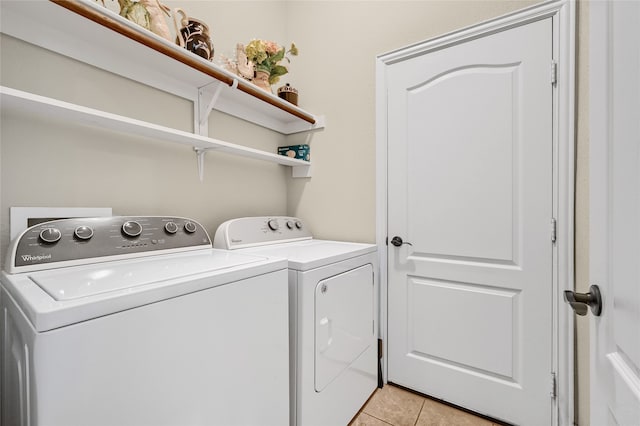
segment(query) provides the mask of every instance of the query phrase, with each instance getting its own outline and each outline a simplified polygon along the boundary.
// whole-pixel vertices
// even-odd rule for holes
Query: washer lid
[[[110,262],[86,266],[30,274],[30,279],[57,301],[72,300],[125,289],[131,289],[136,287],[200,274],[252,263],[263,259],[243,256],[230,256],[230,253],[213,253],[210,249],[202,253],[168,257],[162,256],[155,258],[147,259],[142,262]]]
[[[378,249],[375,245],[358,243],[321,240],[309,240],[298,242],[275,244],[259,247],[240,250],[244,253],[258,254],[268,256],[288,258],[288,265],[289,269],[304,271],[324,266],[344,260],[374,252]]]
[[[0,277],[2,282],[2,298],[12,299],[28,319],[36,331],[41,332],[100,317],[160,301],[222,286],[246,279],[286,269],[286,260],[213,249],[204,249],[185,252],[114,261],[28,273],[8,274],[3,271]]]

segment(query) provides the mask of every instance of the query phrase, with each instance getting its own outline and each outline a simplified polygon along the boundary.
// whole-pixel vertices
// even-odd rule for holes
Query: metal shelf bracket
[[[224,87],[220,82],[213,82],[198,88],[198,97],[194,104],[194,114],[195,120],[194,127],[197,134],[208,137],[209,135],[208,123],[210,114],[214,107]],[[196,153],[198,172],[200,182],[203,182],[204,176],[204,161],[206,152],[214,148],[193,148]],[[235,78],[230,86],[234,90],[238,85],[238,80]]]
[[[210,114],[219,98],[222,91],[225,86],[223,83],[215,81],[199,88],[198,89],[198,94],[197,101],[194,101],[195,132],[204,136],[208,136],[208,121]],[[232,83],[229,87],[234,89],[238,87],[238,79],[234,78]]]
[[[195,117],[194,129],[197,134],[204,136],[208,136],[208,118],[215,104],[219,97],[224,85],[217,82],[213,82],[198,89],[198,96],[196,101],[194,101],[194,119]]]
[[[199,148],[195,147],[193,148],[196,154],[197,166],[199,179],[201,183],[204,181],[204,162],[206,153],[211,150],[213,150],[216,148]]]

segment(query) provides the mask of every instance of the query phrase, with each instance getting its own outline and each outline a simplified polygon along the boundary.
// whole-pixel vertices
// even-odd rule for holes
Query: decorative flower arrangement
[[[294,43],[292,43],[289,51],[272,41],[267,41],[258,39],[254,39],[246,46],[244,50],[248,61],[252,63],[256,72],[265,72],[269,74],[268,84],[274,84],[278,82],[279,77],[289,72],[287,67],[279,62],[285,60],[291,62],[287,55],[298,56],[298,50]]]

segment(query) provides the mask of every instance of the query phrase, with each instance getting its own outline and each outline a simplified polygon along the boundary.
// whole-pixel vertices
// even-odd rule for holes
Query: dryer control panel
[[[211,248],[211,241],[205,229],[197,222],[191,219],[179,217],[149,216],[125,217],[73,218],[46,222],[30,227],[11,243],[5,270],[10,273],[31,271],[62,266],[71,266],[115,258],[136,257],[159,253],[165,251],[170,252],[206,248]]]
[[[294,217],[278,216],[268,216],[264,217],[248,217],[233,219],[223,223],[217,229],[214,239],[214,247],[224,249],[235,249],[259,246],[269,244],[291,242],[312,239],[312,235],[303,222],[299,219]]]

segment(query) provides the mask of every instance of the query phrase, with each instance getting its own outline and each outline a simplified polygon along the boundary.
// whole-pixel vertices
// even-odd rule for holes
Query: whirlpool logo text
[[[51,254],[47,254],[37,255],[25,254],[27,255],[22,255],[22,258],[24,262],[34,262],[51,259]]]

